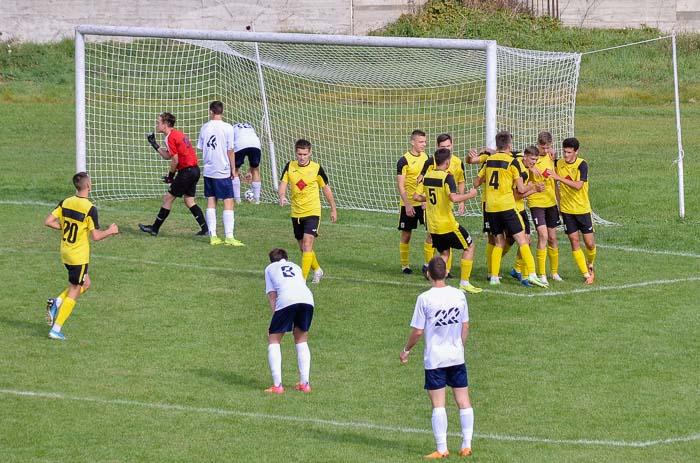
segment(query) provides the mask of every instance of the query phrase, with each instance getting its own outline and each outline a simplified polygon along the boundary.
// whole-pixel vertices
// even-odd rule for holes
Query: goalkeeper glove
[[[172,172],[168,172],[168,174],[162,177],[163,182],[167,184],[169,184],[173,182],[174,176],[175,174]]]
[[[147,134],[147,139],[151,146],[157,151],[161,148],[160,147],[156,141],[155,136],[156,135],[152,132]]]

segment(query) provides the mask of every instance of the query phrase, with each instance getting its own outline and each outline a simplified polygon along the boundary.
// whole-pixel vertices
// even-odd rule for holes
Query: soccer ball
[[[252,189],[248,189],[244,194],[244,197],[247,202],[253,202],[254,200],[254,193]]]

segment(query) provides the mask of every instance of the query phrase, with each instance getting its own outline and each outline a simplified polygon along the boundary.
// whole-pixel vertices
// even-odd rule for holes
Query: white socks
[[[281,353],[280,344],[268,344],[268,360],[270,367],[274,386],[280,386],[282,383],[281,375],[282,377],[281,364],[282,360]]]
[[[472,440],[474,419],[473,408],[470,408],[464,409],[460,409],[460,420],[462,431],[462,449],[467,448],[471,448],[471,444]]]
[[[437,450],[442,453],[447,452],[447,432],[448,424],[446,410],[444,407],[433,408],[432,417],[432,426],[433,432],[437,446]]]
[[[252,188],[254,196],[254,201],[259,201],[260,197],[261,187],[261,182],[252,182]]]
[[[308,384],[309,380],[309,376],[311,357],[309,348],[307,342],[306,342],[296,344],[297,358],[301,384]]]
[[[216,208],[207,208],[205,212],[205,218],[209,231],[210,236],[217,236],[217,225]]]
[[[236,176],[238,177],[233,178],[232,183],[233,184],[234,198],[236,202],[241,202],[240,187],[241,183],[240,182],[240,176]]]
[[[225,237],[228,238],[232,238],[234,233],[234,210],[223,210],[223,221]]]

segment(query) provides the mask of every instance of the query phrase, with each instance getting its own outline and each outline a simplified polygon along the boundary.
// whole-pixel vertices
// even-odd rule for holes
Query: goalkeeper
[[[140,230],[153,236],[157,236],[162,225],[170,213],[172,205],[176,198],[183,197],[185,203],[200,227],[200,231],[195,235],[200,236],[208,235],[208,229],[202,209],[195,203],[196,187],[200,177],[200,170],[196,152],[187,136],[181,131],[174,129],[176,118],[172,113],[164,112],[157,118],[156,131],[165,135],[165,147],[161,147],[156,141],[154,133],[148,133],[147,140],[163,159],[171,161],[168,174],[162,180],[170,186],[164,196],[162,205],[152,225],[139,224]]]

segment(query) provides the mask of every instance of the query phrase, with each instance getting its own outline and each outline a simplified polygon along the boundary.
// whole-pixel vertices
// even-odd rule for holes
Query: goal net
[[[516,150],[535,143],[539,130],[551,131],[556,146],[573,133],[575,101],[580,55],[503,48],[490,41],[391,38],[162,30],[81,26],[76,33],[76,59],[78,166],[91,173],[95,200],[161,197],[165,189],[160,180],[169,166],[149,146],[144,135],[153,130],[157,116],[165,110],[177,116],[176,126],[194,142],[201,126],[208,119],[208,104],[217,98],[225,103],[224,119],[230,123],[247,122],[255,127],[264,145],[261,172],[263,179],[262,201],[276,201],[276,187],[284,165],[294,158],[294,142],[301,137],[313,143],[313,158],[327,170],[339,208],[397,212],[396,162],[409,148],[410,133],[417,128],[428,133],[427,154],[433,154],[438,133],[452,134],[455,154],[464,157],[469,149],[492,145],[496,130],[512,131]],[[481,214],[478,198],[468,204],[467,213]],[[467,166],[468,186],[477,172],[477,166]]]

